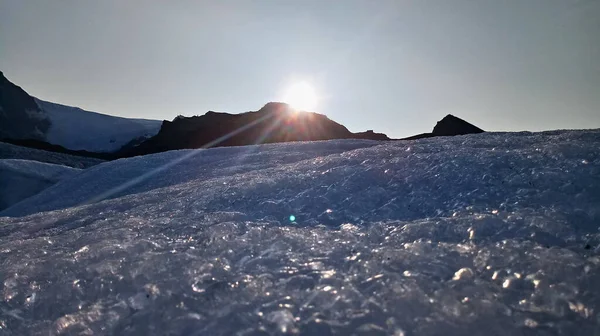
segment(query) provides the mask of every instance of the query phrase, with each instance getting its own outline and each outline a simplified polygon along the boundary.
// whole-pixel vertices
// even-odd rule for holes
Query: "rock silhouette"
[[[417,139],[434,137],[439,136],[450,136],[472,134],[481,133],[485,132],[485,131],[469,123],[462,119],[452,115],[448,114],[441,120],[437,122],[431,133],[424,133],[401,139],[402,140],[413,140]]]
[[[0,141],[22,146],[75,155],[98,158],[106,160],[162,152],[169,150],[248,145],[300,141],[309,141],[343,139],[360,139],[384,141],[392,140],[387,135],[370,130],[356,133],[351,132],[345,127],[322,114],[295,110],[285,103],[271,102],[263,106],[260,110],[237,114],[210,111],[201,116],[187,117],[179,116],[172,121],[163,121],[159,132],[152,137],[142,136],[134,136],[117,151],[96,152],[89,150],[73,150],[61,145],[50,143],[47,137],[54,122],[40,104],[45,104],[51,107],[60,105],[36,100],[21,88],[10,82],[0,71]],[[439,136],[450,136],[485,132],[483,130],[453,115],[447,115],[434,126],[432,133],[424,133],[398,140],[409,140]],[[69,113],[80,110],[83,115],[70,118],[80,123],[86,115],[89,125],[89,118],[103,115],[63,106],[61,108],[70,108]],[[78,135],[85,133],[87,129],[83,128],[79,132],[67,133],[75,139],[62,139],[69,143],[79,143]],[[135,122],[145,122],[133,118],[130,124],[137,127]],[[127,126],[121,131],[129,134]]]
[[[436,136],[449,136],[470,134],[481,133],[485,131],[461,119],[450,114],[449,114],[438,122],[434,128],[432,133]]]
[[[324,115],[312,112],[296,111],[284,103],[270,102],[257,111],[238,114],[233,114],[209,111],[205,115],[192,117],[178,117],[171,121],[164,121],[158,134],[135,147],[120,152],[119,156],[133,156],[159,152],[176,149],[229,146],[233,146],[298,141],[310,141],[340,139],[356,139],[391,140],[384,134],[369,131],[360,133],[352,133],[346,127],[331,120]]]
[[[32,97],[20,87],[14,84],[7,79],[0,70],[0,139],[6,138],[15,139],[32,139],[41,140],[45,139],[45,135],[51,125],[50,121],[40,108]]]

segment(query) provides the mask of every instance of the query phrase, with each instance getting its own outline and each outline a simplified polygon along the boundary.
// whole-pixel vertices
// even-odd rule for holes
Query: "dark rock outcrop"
[[[41,104],[21,88],[10,82],[0,71],[0,140],[17,145],[49,151],[108,160],[123,157],[127,157],[162,152],[170,150],[230,146],[239,146],[270,143],[343,139],[392,140],[384,134],[369,130],[365,132],[353,133],[342,125],[331,120],[324,115],[312,112],[296,111],[290,108],[287,104],[274,102],[268,103],[257,111],[235,114],[210,111],[201,116],[187,117],[179,116],[172,121],[163,121],[159,133],[152,137],[140,136],[134,137],[118,151],[111,153],[80,150],[71,150],[56,144],[56,139],[50,143],[48,139],[50,127],[57,128],[56,121],[53,125],[47,110],[55,106],[68,110],[73,120],[80,121],[79,111],[74,112],[72,108],[42,101],[47,107]],[[453,115],[447,115],[435,125],[433,132],[421,134],[399,140],[410,140],[440,136],[448,136],[485,132],[479,128]],[[84,128],[68,135],[72,137],[87,131]],[[92,114],[86,113],[87,117]]]
[[[354,138],[362,139],[375,140],[385,141],[391,139],[385,134],[381,133],[377,133],[372,130],[367,130],[369,131],[363,132],[354,133]]]
[[[141,155],[176,149],[231,146],[239,146],[257,144],[299,141],[308,141],[342,139],[357,139],[390,140],[386,135],[369,131],[361,133],[352,133],[345,127],[329,119],[324,115],[311,112],[297,112],[291,109],[287,104],[270,102],[257,111],[238,114],[233,114],[209,111],[205,115],[192,117],[178,117],[171,121],[164,121],[158,134],[133,148],[124,150],[117,154],[122,157]]]
[[[461,119],[450,114],[447,114],[442,120],[438,122],[434,128],[432,133],[436,136],[449,136],[471,134],[481,133],[485,131]]]
[[[437,136],[432,133],[422,133],[420,134],[419,134],[412,136],[400,139],[398,140],[415,140],[419,139],[435,137],[435,136]]]
[[[23,139],[36,139],[40,140],[45,139],[45,135],[50,127],[51,122],[32,97],[20,87],[14,84],[7,79],[0,70],[0,138]]]
[[[450,114],[448,114],[441,120],[437,122],[432,133],[424,133],[401,139],[402,140],[414,140],[418,139],[435,137],[440,136],[450,136],[472,134],[481,133],[485,132],[485,131],[469,123],[464,120],[454,116]]]

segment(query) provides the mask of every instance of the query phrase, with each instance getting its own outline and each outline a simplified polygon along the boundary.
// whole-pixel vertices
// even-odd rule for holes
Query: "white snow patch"
[[[595,334],[599,330],[600,284],[600,231],[600,130],[537,133],[489,134],[383,143],[336,141],[171,152],[105,163],[87,170],[13,207],[14,214],[29,213],[50,201],[52,211],[16,218],[0,217],[0,326],[10,334],[32,334],[42,330],[55,334],[184,335],[247,335],[292,333],[304,335],[361,334],[378,335],[549,334]],[[71,206],[99,195],[108,199],[81,206]]]
[[[83,110],[79,108],[62,105],[35,99],[42,110],[46,112],[52,124],[46,137],[46,141],[74,150],[84,150],[96,152],[114,152],[138,137],[151,137],[158,133],[162,122],[158,120],[134,119],[112,116]]]

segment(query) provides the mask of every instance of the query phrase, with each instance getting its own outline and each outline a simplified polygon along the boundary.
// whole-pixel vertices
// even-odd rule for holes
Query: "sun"
[[[308,111],[312,111],[316,107],[318,99],[314,89],[309,83],[303,81],[292,84],[288,89],[286,93],[283,98],[283,102],[287,103],[293,108],[297,110]]]

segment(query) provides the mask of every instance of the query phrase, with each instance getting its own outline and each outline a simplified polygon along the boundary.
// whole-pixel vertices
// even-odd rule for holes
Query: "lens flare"
[[[286,93],[283,98],[283,102],[287,103],[293,108],[297,110],[308,111],[312,111],[316,107],[318,100],[317,96],[314,89],[309,83],[303,81],[295,83],[289,87]]]

